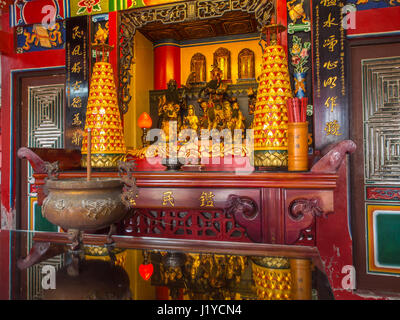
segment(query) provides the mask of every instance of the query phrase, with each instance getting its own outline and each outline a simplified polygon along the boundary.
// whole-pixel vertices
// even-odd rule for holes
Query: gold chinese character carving
[[[81,97],[77,96],[79,97],[74,97],[72,102],[71,105],[74,108],[81,108],[82,106],[82,102]]]
[[[82,38],[83,34],[83,31],[81,30],[79,30],[79,26],[75,26],[73,29],[72,35],[72,39],[76,40],[74,39],[78,38]]]
[[[340,125],[337,120],[332,120],[334,121],[327,122],[324,130],[326,133],[326,135],[334,135],[338,136],[343,134],[339,132],[340,129]]]
[[[333,112],[334,107],[338,106],[337,105],[336,102],[337,96],[333,97],[328,97],[325,102],[325,106],[328,108],[331,108],[331,112]]]
[[[200,207],[214,207],[214,199],[213,199],[215,195],[211,192],[203,192],[200,197],[200,201],[201,201]]]
[[[338,41],[335,37],[335,35],[331,35],[327,40],[326,38],[323,45],[324,49],[326,47],[328,47],[329,51],[332,52],[333,52],[336,45],[337,45]]]
[[[80,146],[82,139],[82,133],[79,131],[75,131],[73,134],[72,139],[72,143],[77,146]]]
[[[73,55],[77,55],[79,56],[83,54],[81,51],[80,45],[76,45],[73,50],[71,54]]]
[[[329,29],[332,25],[336,25],[336,26],[339,24],[335,22],[335,18],[333,18],[331,17],[331,13],[329,13],[328,18],[325,22],[324,20],[323,27],[328,27]]]
[[[332,62],[330,60],[326,62],[325,62],[323,66],[325,68],[329,70],[331,70],[337,68],[338,62],[338,60],[336,60]]]
[[[321,0],[320,3],[322,5],[326,7],[335,6],[337,5],[337,0]]]
[[[72,86],[74,90],[74,91],[78,91],[80,88],[80,84],[83,82],[81,81],[77,81],[73,84],[72,85]]]
[[[172,206],[174,206],[174,201],[173,192],[171,191],[165,191],[167,192],[163,192],[163,206],[168,205],[168,204]]]
[[[330,77],[326,80],[324,80],[324,87],[325,87],[329,86],[331,89],[335,87],[336,87],[337,76],[332,76],[334,77]]]
[[[76,62],[76,64],[75,62],[71,70],[72,73],[79,73],[82,69],[81,65],[80,67],[80,62]]]
[[[78,126],[82,124],[82,122],[79,118],[80,114],[79,112],[74,115],[72,125],[78,125]]]

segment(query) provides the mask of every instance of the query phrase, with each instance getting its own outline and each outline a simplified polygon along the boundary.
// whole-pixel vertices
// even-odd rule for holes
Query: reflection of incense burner
[[[78,231],[89,230],[98,230],[110,226],[123,218],[126,213],[126,209],[121,200],[121,196],[123,184],[120,179],[104,178],[93,178],[91,180],[79,179],[47,180],[46,185],[49,193],[43,203],[42,210],[43,216],[51,222],[66,230],[74,230]]]

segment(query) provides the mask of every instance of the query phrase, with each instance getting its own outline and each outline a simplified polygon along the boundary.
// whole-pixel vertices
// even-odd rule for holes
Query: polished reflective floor
[[[70,245],[57,240],[58,233],[48,241],[43,241],[42,233],[21,231],[2,231],[1,257],[9,256],[8,264],[2,263],[2,269],[8,266],[9,280],[9,295],[11,299],[26,300],[95,300],[99,299],[114,300],[132,299],[137,300],[259,300],[330,299],[332,295],[324,274],[316,267],[313,259],[300,259],[271,254],[259,255],[237,253],[233,250],[223,254],[208,244],[210,250],[191,250],[183,247],[179,250],[154,248],[141,245],[137,248],[118,245],[118,241],[111,245],[102,245],[84,244],[80,250],[72,250]],[[161,239],[160,243],[168,243],[168,240]],[[198,243],[199,249],[203,243]]]

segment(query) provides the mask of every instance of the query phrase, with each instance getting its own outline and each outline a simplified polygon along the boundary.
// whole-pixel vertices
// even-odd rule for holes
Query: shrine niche
[[[289,166],[289,123],[295,123],[289,112],[306,124],[307,103],[291,104],[294,98],[290,82],[292,75],[285,50],[292,47],[281,42],[281,32],[285,40],[285,27],[271,17],[265,0],[242,2],[222,0],[232,12],[224,17],[207,8],[212,8],[213,1],[187,1],[150,8],[139,8],[119,13],[117,29],[118,35],[117,55],[118,81],[112,82],[113,68],[93,69],[97,73],[86,83],[95,85],[90,91],[88,110],[86,120],[92,122],[88,137],[83,136],[81,153],[86,156],[74,169],[78,172],[60,172],[58,179],[85,178],[85,160],[88,181],[94,168],[92,179],[111,178],[123,182],[123,189],[117,197],[130,212],[118,222],[118,236],[124,236],[132,246],[136,238],[149,238],[206,241],[234,241],[233,250],[239,247],[239,243],[258,244],[317,246],[317,222],[336,218],[327,215],[336,212],[335,201],[344,195],[338,191],[343,185],[338,167],[345,166],[346,155],[355,149],[348,140],[341,153],[336,145],[322,153],[306,148],[302,155],[307,166],[301,170],[291,170]],[[167,30],[201,22],[205,26],[212,23],[212,19],[239,20],[233,13],[246,10],[246,14],[256,15],[248,23],[261,22],[259,38],[246,34],[232,40],[232,34],[223,34],[230,41],[210,39],[166,39]],[[124,119],[136,121],[143,132],[142,143],[125,145],[118,116],[123,116],[131,99],[134,94],[134,103],[129,106],[135,112]],[[101,149],[110,148],[109,157],[119,156],[119,172],[106,166],[96,168],[91,162],[98,152],[91,152],[92,136],[94,148],[98,144]],[[38,204],[46,215],[48,185],[44,170],[35,171],[35,187],[38,191]],[[108,200],[103,202],[83,202],[88,209],[87,217],[94,219],[102,214],[106,216],[111,209],[100,210],[100,205],[115,206]],[[148,34],[157,23],[166,25],[156,33],[165,37],[158,43],[151,43],[142,37],[141,30],[146,25]],[[126,131],[134,141],[140,134],[133,123],[126,121]],[[149,138],[146,133],[149,129],[158,129],[165,135],[158,139]],[[97,125],[94,120],[107,113],[113,114],[105,124]],[[139,49],[146,40],[146,52],[134,57],[134,46]],[[28,150],[20,150],[18,157],[35,158]],[[101,245],[111,246],[112,229]],[[158,143],[168,146],[163,153],[154,147]],[[254,273],[262,276],[267,272],[255,268]],[[99,85],[96,80],[100,79],[108,82],[107,86]],[[302,136],[308,144],[308,132],[302,132]],[[133,37],[140,30],[139,44]],[[78,242],[78,235],[65,240]],[[256,81],[256,66],[262,70]],[[193,133],[193,138],[180,133],[185,132]],[[204,140],[201,131],[210,132]],[[102,133],[96,133],[97,127],[101,127]],[[215,139],[212,131],[220,133]],[[115,83],[118,87],[118,102],[117,97]],[[232,84],[233,77],[239,83]],[[240,141],[232,145],[232,140]]]
[[[193,81],[194,83],[205,82],[206,80],[206,58],[203,54],[199,53],[195,53],[197,54],[194,54],[191,60],[190,69],[191,75],[192,73],[194,78]]]
[[[238,79],[254,79],[255,77],[255,55],[253,51],[247,48],[245,48],[240,51],[238,55]]]
[[[228,49],[221,47],[214,52],[214,66],[217,66],[222,72],[222,80],[228,81],[231,80],[231,53]]]

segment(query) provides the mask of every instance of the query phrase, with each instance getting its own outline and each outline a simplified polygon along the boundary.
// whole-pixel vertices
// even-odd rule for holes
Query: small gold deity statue
[[[179,111],[180,113],[180,107],[178,104],[168,103],[169,104],[165,104],[159,108],[159,116],[162,117],[161,128],[164,132],[166,141],[169,141],[170,133],[169,128],[170,130],[170,122],[175,121],[176,121],[178,126]],[[179,128],[176,129],[179,130]]]
[[[109,26],[108,22],[106,22],[104,30],[101,26],[101,24],[98,24],[98,27],[96,33],[95,32],[94,43],[92,44],[105,44],[107,40],[109,33]]]
[[[170,135],[170,122],[176,121],[177,125],[177,132],[179,132],[181,127],[181,120],[180,113],[181,109],[179,95],[177,88],[177,84],[175,80],[171,79],[167,84],[168,88],[166,92],[159,100],[158,110],[159,120],[162,124],[160,126],[164,133],[166,141],[169,141]]]
[[[213,125],[215,120],[215,109],[214,104],[211,99],[207,101],[201,98],[198,101],[203,112],[203,115],[200,120],[200,128],[205,130],[209,130],[213,129]]]
[[[214,108],[214,119],[212,122],[211,130],[212,129],[222,130],[226,128],[225,118],[224,111],[221,105],[220,104],[216,104]]]
[[[191,129],[197,132],[199,128],[199,120],[196,114],[195,113],[194,107],[193,105],[189,105],[188,108],[188,115],[185,117],[184,117],[182,129]]]
[[[235,101],[232,106],[233,110],[233,116],[235,120],[235,125],[234,129],[240,129],[244,130],[245,128],[245,118],[243,114],[240,109],[237,101]]]
[[[236,122],[233,116],[233,111],[229,101],[224,101],[223,105],[223,109],[225,124],[225,128],[230,129],[232,132],[233,133],[234,128],[235,130]]]

